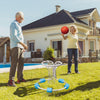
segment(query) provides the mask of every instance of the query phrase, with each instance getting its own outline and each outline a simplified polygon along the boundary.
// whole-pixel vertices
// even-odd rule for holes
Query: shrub
[[[43,55],[44,60],[53,60],[53,62],[55,57],[54,54],[54,49],[49,47],[50,48],[47,48]]]

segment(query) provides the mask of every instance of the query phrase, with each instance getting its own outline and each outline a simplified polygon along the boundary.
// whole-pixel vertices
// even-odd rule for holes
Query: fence
[[[99,56],[100,52],[98,50],[92,51],[90,48],[89,53],[89,58],[91,62],[98,62],[99,58]]]

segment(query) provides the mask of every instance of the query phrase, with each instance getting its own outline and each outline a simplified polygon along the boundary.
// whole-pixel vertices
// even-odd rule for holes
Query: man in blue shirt
[[[21,12],[17,12],[15,18],[16,16],[16,20],[13,21],[10,26],[10,40],[11,54],[11,62],[10,73],[9,77],[8,86],[16,86],[14,80],[16,69],[17,67],[17,79],[18,77],[17,83],[24,82],[25,82],[25,79],[23,77],[23,69],[24,63],[23,52],[27,49],[27,45],[25,44],[24,43],[24,39],[21,26],[20,25],[24,19],[24,14]]]

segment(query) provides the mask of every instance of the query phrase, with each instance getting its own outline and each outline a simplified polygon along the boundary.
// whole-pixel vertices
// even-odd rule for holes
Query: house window
[[[90,48],[93,52],[94,50],[94,41],[90,41]]]
[[[53,41],[53,46],[54,50],[57,50],[58,49],[58,45],[57,41]]]
[[[99,30],[99,35],[100,33],[100,28]]]
[[[89,20],[89,26],[92,27],[93,27],[93,24],[92,26],[93,22],[92,20]]]
[[[90,35],[93,35],[93,31],[90,31]]]
[[[95,23],[93,21],[93,29],[95,27]]]
[[[79,52],[79,56],[83,55],[84,50],[83,52],[84,48],[83,50],[84,47],[83,46],[83,41],[79,41],[79,45],[82,52],[81,55]]]
[[[91,26],[91,20],[89,20],[89,26]]]
[[[30,51],[34,51],[34,46],[35,48],[34,44],[35,45],[34,41],[28,41],[28,50]]]

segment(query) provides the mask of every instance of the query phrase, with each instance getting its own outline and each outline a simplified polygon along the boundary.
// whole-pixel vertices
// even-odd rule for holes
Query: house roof
[[[1,38],[0,39],[0,46],[1,46],[7,42],[7,41],[11,39],[8,37],[3,37]]]
[[[96,9],[94,8],[91,9],[83,10],[75,12],[71,12],[71,13],[65,10],[61,10],[60,12],[51,14],[51,15],[45,17],[36,21],[26,25],[21,28],[24,30],[31,29],[43,27],[55,25],[65,24],[69,23],[73,23],[77,22],[81,24],[87,25],[87,24],[76,17],[77,16],[85,14],[88,14],[92,12],[94,10],[92,9]]]
[[[91,14],[89,13],[94,12],[92,11],[96,9],[97,8],[93,8],[89,9],[81,10],[79,11],[71,12],[71,16],[72,15],[76,17],[86,15]]]
[[[68,23],[73,23],[74,22],[72,18],[67,14],[66,13],[64,10],[62,10],[58,13],[54,13],[41,19],[31,23],[22,27],[23,30],[35,28],[49,26],[56,25]]]

